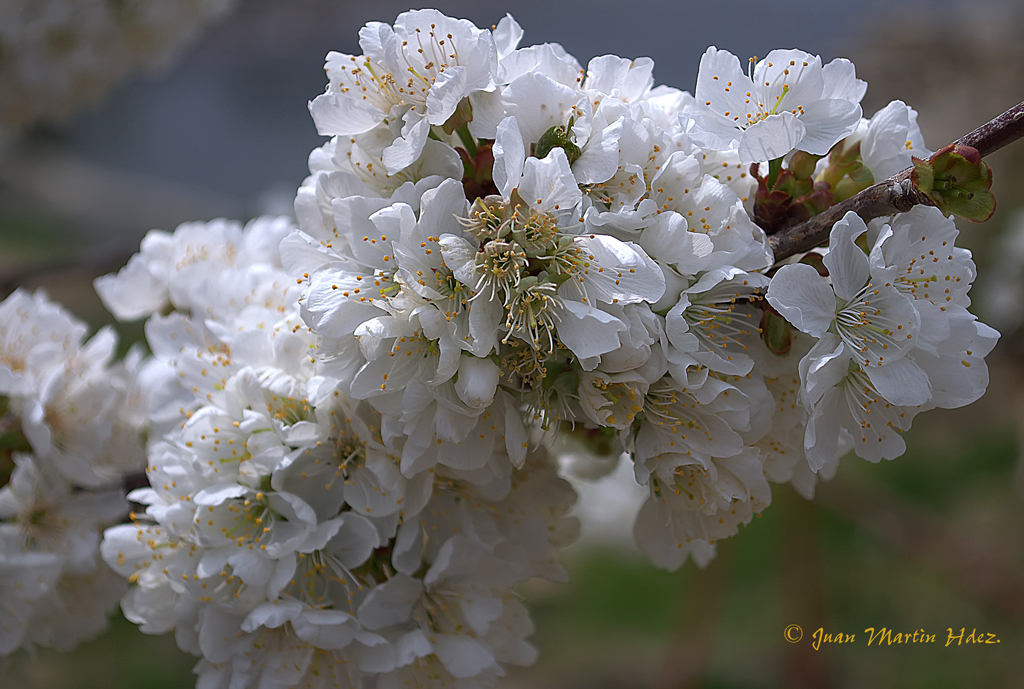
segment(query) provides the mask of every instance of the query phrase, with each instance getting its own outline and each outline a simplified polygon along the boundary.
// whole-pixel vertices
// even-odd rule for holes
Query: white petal
[[[562,148],[553,148],[543,160],[531,157],[526,160],[519,188],[519,196],[538,212],[570,211],[579,203],[582,195]]]
[[[566,125],[573,105],[577,103],[581,94],[575,89],[557,82],[545,74],[534,72],[530,72],[517,78],[508,85],[502,93],[506,114],[516,117],[524,141],[535,144],[549,128],[556,125]]]
[[[804,138],[806,131],[805,126],[798,117],[790,112],[786,112],[770,116],[746,129],[741,136],[738,150],[741,164],[746,165],[751,163],[768,161],[782,157],[796,148]]]
[[[844,99],[857,104],[862,100],[867,88],[867,82],[856,78],[855,68],[852,62],[844,58],[837,58],[822,67],[823,84],[822,91],[822,98]]]
[[[104,275],[94,280],[94,288],[106,307],[118,320],[127,321],[135,320],[162,310],[168,301],[168,287],[167,280],[151,273],[146,261],[141,254],[135,254],[116,275]]]
[[[492,33],[499,60],[509,55],[516,49],[524,34],[523,30],[510,14],[506,14],[498,23]]]
[[[467,90],[467,69],[459,65],[453,65],[438,74],[428,93],[426,101],[428,114],[427,119],[431,125],[443,125],[454,112]]]
[[[492,649],[480,641],[464,636],[442,635],[437,637],[433,645],[435,654],[449,672],[456,678],[465,678],[474,677],[487,668],[493,665],[495,661]]]
[[[458,367],[458,379],[455,383],[455,389],[459,396],[466,404],[475,409],[483,409],[489,406],[494,397],[499,379],[500,369],[489,359],[463,355],[460,359]]]
[[[836,299],[832,289],[812,266],[804,264],[793,264],[782,267],[771,280],[767,295],[768,302],[792,324],[798,329],[816,337],[821,337],[830,326],[836,314]]]
[[[345,648],[350,644],[358,629],[358,625],[353,615],[337,610],[307,610],[291,622],[297,636],[302,640],[314,646],[319,649],[332,650]]]
[[[476,287],[479,272],[475,263],[477,248],[464,238],[451,234],[444,234],[439,237],[438,242],[445,263],[451,270],[456,279],[470,287]]]
[[[805,134],[797,147],[801,150],[818,155],[826,155],[834,144],[855,131],[860,121],[862,113],[860,105],[847,100],[837,99],[827,99],[813,102],[806,105],[800,117],[806,128]]]
[[[373,588],[359,607],[358,612],[359,621],[368,629],[375,630],[395,624],[400,624],[410,619],[413,611],[413,606],[423,592],[423,587],[421,582],[403,574],[397,574],[389,580]]]
[[[584,278],[585,289],[599,301],[610,304],[628,304],[643,301],[654,303],[661,298],[665,290],[665,279],[663,271],[644,251],[632,243],[625,243],[607,235],[593,235],[578,237],[577,242],[588,255],[590,262],[588,273]]]
[[[858,294],[866,284],[871,273],[867,256],[856,243],[856,239],[867,230],[866,223],[853,211],[849,211],[840,221],[836,222],[830,233],[830,252],[822,259],[829,272],[835,294],[841,299],[848,301]]]
[[[579,158],[573,163],[572,168],[579,184],[593,184],[607,181],[615,174],[619,166],[619,143],[624,123],[621,119],[614,124],[601,130],[591,137],[582,150]]]
[[[326,136],[360,134],[368,131],[382,122],[386,115],[379,108],[341,94],[326,93],[319,96],[309,103],[309,109],[319,134]]]
[[[907,356],[881,366],[869,366],[865,369],[872,384],[879,393],[891,404],[899,406],[919,406],[925,404],[931,397],[931,389],[928,378],[924,371]]]
[[[512,190],[518,187],[526,158],[524,142],[515,117],[507,117],[499,123],[495,140],[492,150],[494,157],[492,175],[494,183],[505,200],[510,198]]]
[[[839,451],[839,440],[841,431],[839,407],[843,397],[842,391],[832,387],[824,396],[815,407],[806,427],[804,448],[808,463],[812,471],[816,472],[835,459]]]
[[[558,339],[579,358],[584,359],[597,356],[617,349],[620,345],[618,333],[628,331],[628,326],[618,318],[598,309],[579,302],[571,301],[563,301],[559,311],[560,321],[557,327]]]
[[[740,113],[746,112],[747,106],[744,102],[744,93],[752,90],[752,83],[742,69],[738,57],[725,50],[720,50],[712,46],[707,49],[700,61],[695,91],[695,99],[702,104],[710,101],[709,107],[717,113],[731,112]],[[726,85],[730,81],[735,85],[726,90]]]
[[[246,632],[254,632],[260,627],[277,628],[300,615],[302,611],[302,604],[296,601],[280,601],[273,603],[266,603],[255,608],[241,624],[241,629]]]
[[[430,124],[428,120],[417,113],[413,110],[409,110],[405,117],[406,123],[402,130],[402,136],[394,141],[394,143],[383,151],[383,162],[388,172],[394,174],[413,164],[422,152],[429,134]]]

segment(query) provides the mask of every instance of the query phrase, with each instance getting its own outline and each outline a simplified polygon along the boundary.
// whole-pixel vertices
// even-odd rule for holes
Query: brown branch
[[[910,167],[872,186],[802,223],[770,236],[769,241],[777,262],[827,242],[832,226],[852,209],[866,222],[872,219],[907,211],[919,204],[930,204],[927,196],[918,190],[910,178],[914,168]],[[954,142],[973,147],[984,157],[1024,136],[1024,101]]]
[[[984,157],[1017,140],[1024,137],[1024,101],[966,135],[957,140],[956,144],[970,146],[978,150],[981,156]]]

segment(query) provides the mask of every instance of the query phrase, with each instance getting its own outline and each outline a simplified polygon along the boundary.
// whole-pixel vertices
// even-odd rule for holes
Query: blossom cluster
[[[86,326],[40,293],[33,295],[17,290],[0,304],[0,482],[0,656],[34,644],[66,650],[102,631],[126,588],[124,581],[103,564],[98,548],[103,529],[123,519],[128,509],[121,486],[123,478],[140,471],[146,462],[141,434],[146,418],[137,408],[145,378],[140,352],[134,351],[122,361],[113,363],[117,337],[107,327],[85,342]]]
[[[146,336],[163,377],[152,382],[149,415],[162,434],[149,444],[148,486],[128,495],[146,511],[107,531],[102,550],[110,566],[136,584],[122,603],[126,615],[151,634],[174,630],[180,647],[204,657],[197,670],[203,686],[359,686],[361,676],[386,676],[386,682],[420,684],[423,677],[488,678],[503,674],[505,663],[529,664],[535,652],[523,639],[533,630],[512,585],[534,576],[565,579],[555,552],[574,537],[576,521],[565,517],[575,497],[540,448],[520,452],[516,474],[506,453],[489,447],[479,457],[459,457],[448,448],[445,462],[414,472],[401,471],[401,457],[413,440],[389,428],[380,411],[320,369],[314,356],[317,336],[300,319],[301,282],[286,238],[295,230],[286,219],[263,218],[246,225],[224,222],[186,224],[172,234],[153,231],[120,275],[99,279],[96,288],[115,314],[129,318],[147,315]],[[487,426],[500,427],[505,421],[488,414]]]
[[[135,408],[146,418],[149,486],[131,491],[132,522],[107,529],[101,548],[106,563],[132,584],[121,607],[146,633],[174,632],[179,647],[202,658],[196,668],[200,687],[478,687],[533,659],[530,620],[514,586],[532,577],[566,578],[557,553],[576,537],[572,489],[555,471],[559,451],[582,447],[594,457],[591,476],[617,464],[597,457],[626,454],[648,496],[633,526],[638,546],[654,563],[670,569],[711,560],[716,546],[771,503],[770,482],[791,484],[807,498],[850,448],[872,462],[903,453],[901,433],[921,410],[970,404],[988,385],[985,360],[998,335],[967,311],[975,267],[951,220],[931,206],[865,223],[853,213],[834,225],[829,250],[778,268],[766,233],[804,218],[927,155],[913,110],[898,100],[866,119],[859,104],[866,88],[847,59],[828,62],[799,50],[775,50],[743,70],[737,57],[712,47],[704,54],[694,94],[654,84],[652,60],[600,56],[583,66],[556,43],[519,47],[524,32],[508,15],[489,31],[426,9],[360,30],[361,55],[328,54],[326,91],[309,105],[325,144],[309,154],[310,175],[297,190],[294,223],[286,218],[188,223],[171,233],[153,230],[121,272],[96,280],[99,296],[119,320],[146,319],[149,359]]]
[[[315,258],[306,263],[301,309],[304,322],[318,334],[316,358],[357,398],[366,399],[413,442],[401,458],[404,474],[437,463],[428,448],[454,445],[477,457],[480,415],[519,408],[524,422],[552,433],[587,428],[632,457],[637,480],[651,491],[634,527],[638,543],[654,562],[675,569],[689,556],[706,563],[716,540],[729,536],[770,502],[769,481],[791,481],[808,496],[819,476],[831,476],[865,412],[841,419],[834,399],[857,375],[820,378],[812,338],[790,331],[786,353],[765,345],[766,310],[817,338],[838,325],[804,329],[778,286],[768,293],[774,259],[758,216],[761,191],[780,167],[793,177],[809,158],[817,184],[838,193],[908,167],[912,155],[927,155],[913,110],[897,100],[868,120],[858,105],[866,88],[847,59],[829,62],[797,50],[776,50],[744,71],[735,55],[711,47],[704,53],[694,95],[654,83],[651,60],[598,56],[584,68],[557,44],[518,47],[522,32],[508,16],[489,32],[430,11],[403,14],[393,27],[370,23],[360,33],[363,55],[327,55],[328,90],[309,104],[319,131],[333,139],[310,155],[311,173],[295,199],[300,231],[285,243]],[[934,340],[914,339],[917,354],[897,363],[906,348],[893,347],[884,362],[858,359],[892,398],[902,431],[923,407],[961,405],[979,397],[987,382],[981,359],[994,343],[993,334],[965,310],[965,296],[953,307],[923,295],[936,314]],[[933,208],[888,223],[890,253],[918,232],[953,245],[952,224]],[[967,252],[953,249],[957,275],[929,273],[927,279],[954,279],[962,296],[975,275]],[[910,254],[884,259],[878,271],[914,271]],[[913,301],[916,275],[902,275],[893,288]],[[974,366],[967,376],[941,381],[953,360]],[[884,456],[902,453],[895,430]],[[913,360],[917,394],[904,387]],[[956,313],[954,332],[937,324]],[[504,440],[515,462],[507,421]],[[816,286],[832,289],[819,275]]]

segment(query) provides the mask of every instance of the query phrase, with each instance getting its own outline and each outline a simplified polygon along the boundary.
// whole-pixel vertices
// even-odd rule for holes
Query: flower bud
[[[463,401],[472,408],[482,409],[490,405],[495,393],[499,377],[499,368],[489,359],[466,355],[461,357],[458,370],[458,377],[455,383],[456,392]]]

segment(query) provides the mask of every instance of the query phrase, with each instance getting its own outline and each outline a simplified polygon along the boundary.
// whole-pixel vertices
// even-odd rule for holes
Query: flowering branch
[[[67,648],[94,631],[121,594],[124,613],[149,633],[172,629],[182,649],[203,654],[197,686],[478,687],[533,659],[529,618],[513,587],[530,578],[567,579],[557,554],[577,536],[574,490],[557,474],[558,452],[579,454],[580,476],[606,472],[604,455],[627,452],[646,495],[632,528],[639,549],[661,568],[709,563],[717,546],[772,503],[772,483],[790,483],[808,499],[849,450],[874,463],[904,454],[902,434],[925,409],[963,407],[983,395],[997,333],[966,310],[976,268],[947,211],[982,221],[994,208],[985,153],[1022,134],[1016,114],[928,157],[913,109],[896,100],[867,120],[859,103],[867,87],[847,59],[829,62],[799,50],[774,50],[744,72],[737,56],[711,46],[702,59],[694,95],[654,85],[652,60],[601,56],[584,67],[555,44],[517,48],[523,29],[508,15],[489,31],[427,8],[363,27],[360,55],[327,54],[327,90],[309,104],[319,134],[332,137],[309,156],[311,173],[296,192],[295,217],[185,223],[171,233],[153,229],[119,271],[95,280],[97,295],[119,321],[144,319],[151,359],[132,351],[119,363],[109,327],[85,341],[87,327],[41,295],[18,290],[0,304],[0,607],[7,613],[0,627],[0,656],[31,644]],[[795,225],[853,196],[818,224],[831,235],[829,255],[778,269],[762,232]],[[867,240],[868,226],[849,205],[869,218],[909,210]],[[131,522],[112,526],[127,506],[111,481],[134,490]],[[86,625],[79,620],[79,597],[93,605]]]
[[[912,178],[915,168],[912,166],[866,189],[804,222],[768,237],[777,262],[826,243],[833,225],[849,211],[854,211],[865,221],[880,217],[908,211],[916,205],[934,205],[917,186]],[[1024,101],[956,141],[954,145],[970,146],[977,149],[982,158],[1024,136]]]

